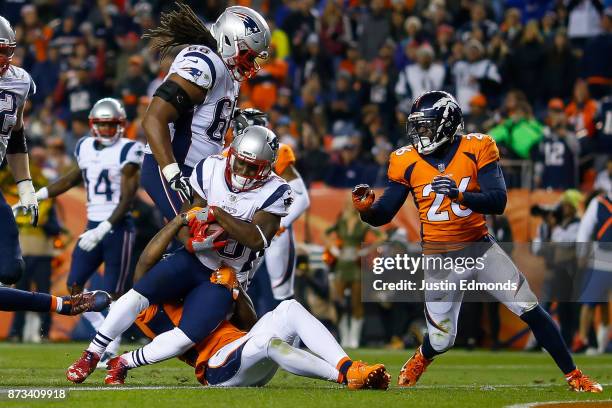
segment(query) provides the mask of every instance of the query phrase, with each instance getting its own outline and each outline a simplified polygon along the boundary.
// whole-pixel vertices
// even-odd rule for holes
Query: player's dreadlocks
[[[178,0],[176,10],[165,12],[161,14],[159,27],[147,30],[143,37],[144,38],[153,40],[151,47],[156,50],[159,50],[161,59],[165,58],[172,50],[176,46],[192,44],[204,45],[215,51],[217,50],[217,45],[216,41],[210,32],[203,23],[189,6]]]

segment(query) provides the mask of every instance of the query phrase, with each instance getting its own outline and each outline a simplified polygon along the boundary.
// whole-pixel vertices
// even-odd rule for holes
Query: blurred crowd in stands
[[[597,154],[609,150],[607,138],[612,137],[612,58],[612,2],[608,0],[370,0],[254,0],[235,2],[256,8],[266,14],[272,33],[272,52],[255,78],[242,85],[240,107],[256,107],[270,113],[272,125],[283,141],[294,146],[299,158],[298,168],[308,183],[322,181],[331,186],[348,187],[363,182],[382,187],[385,183],[388,154],[396,147],[406,143],[403,127],[413,99],[425,90],[444,89],[455,94],[465,115],[465,132],[490,133],[498,141],[505,161],[508,184],[512,187],[565,189],[575,187],[592,188],[596,170],[604,170],[605,160],[597,160]],[[87,114],[98,97],[114,95],[124,102],[130,123],[127,137],[143,139],[141,119],[150,97],[165,75],[170,60],[160,61],[141,38],[143,31],[154,26],[161,11],[172,6],[171,0],[3,0],[0,10],[16,27],[19,47],[14,61],[30,71],[39,88],[26,112],[32,143],[50,147],[48,171],[61,173],[61,169],[77,140],[88,131]],[[198,1],[186,1],[207,22],[212,22],[225,7],[234,3],[220,0]]]

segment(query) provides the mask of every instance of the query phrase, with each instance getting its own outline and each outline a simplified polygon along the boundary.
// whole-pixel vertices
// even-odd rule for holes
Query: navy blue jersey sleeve
[[[507,201],[507,192],[503,174],[498,162],[492,162],[482,168],[478,172],[478,180],[480,187],[480,192],[464,192],[461,204],[471,209],[472,211],[483,214],[503,214]]]
[[[361,219],[365,222],[373,226],[381,226],[387,224],[391,221],[400,209],[408,196],[410,189],[406,186],[397,182],[389,181],[382,195],[372,206],[369,210],[361,213]]]

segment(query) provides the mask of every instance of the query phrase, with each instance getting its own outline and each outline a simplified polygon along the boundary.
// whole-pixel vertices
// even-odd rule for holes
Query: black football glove
[[[181,173],[177,173],[169,182],[170,187],[180,195],[182,201],[187,201],[191,204],[193,201],[193,189],[190,184],[188,177],[184,177]]]
[[[431,184],[433,191],[438,194],[442,194],[452,199],[458,198],[459,194],[459,190],[457,186],[455,181],[451,178],[447,176],[436,176]]]

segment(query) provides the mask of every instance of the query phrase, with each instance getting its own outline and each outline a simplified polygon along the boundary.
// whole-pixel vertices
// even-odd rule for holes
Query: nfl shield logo
[[[444,173],[445,169],[445,165],[443,163],[439,163],[437,167],[439,172],[442,173]]]

